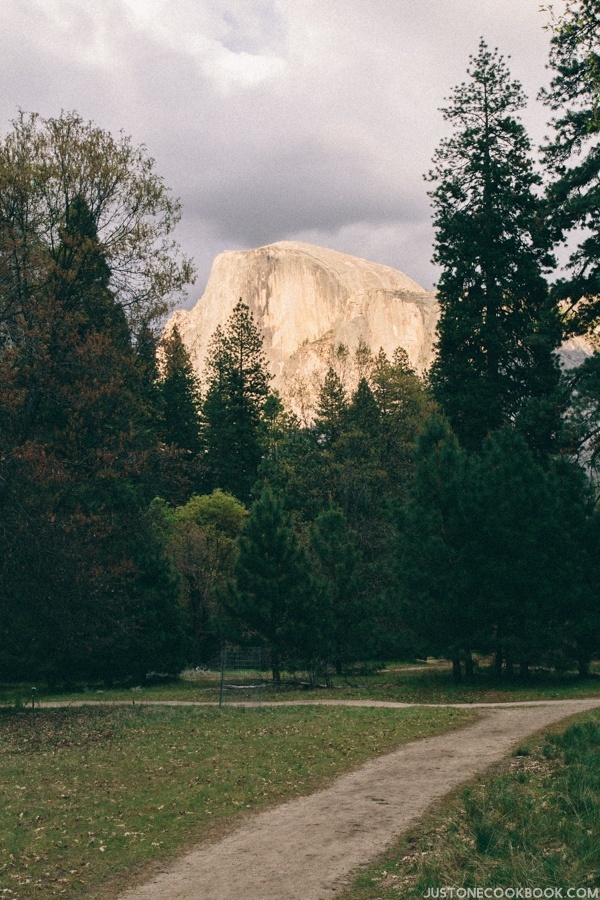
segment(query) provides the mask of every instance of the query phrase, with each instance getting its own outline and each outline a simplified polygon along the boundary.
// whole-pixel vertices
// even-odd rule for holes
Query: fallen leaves
[[[40,710],[33,734],[30,717],[14,714],[0,719],[0,888],[8,898],[30,898],[35,884],[35,897],[45,900],[67,891],[70,898],[93,897],[109,874],[127,870],[155,857],[176,851],[189,838],[200,839],[217,820],[227,819],[315,788],[333,774],[420,732],[440,730],[464,718],[463,712],[434,710],[426,712],[377,709],[263,708],[240,715],[234,710],[139,707]]]

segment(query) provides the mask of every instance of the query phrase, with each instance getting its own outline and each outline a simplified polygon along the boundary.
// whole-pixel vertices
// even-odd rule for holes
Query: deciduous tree
[[[179,582],[181,605],[185,616],[191,651],[190,661],[195,665],[208,660],[214,655],[222,638],[222,599],[234,585],[234,568],[238,554],[237,541],[248,513],[245,507],[231,495],[215,490],[211,495],[195,495],[183,506],[170,508],[162,500],[154,500],[152,507],[155,522]]]
[[[36,301],[36,292],[49,281],[55,264],[65,267],[70,251],[64,239],[65,224],[72,217],[71,206],[83,203],[94,226],[110,276],[110,288],[118,304],[126,310],[129,321],[148,320],[163,314],[172,300],[194,276],[192,263],[182,255],[171,234],[180,217],[180,205],[154,170],[154,161],[143,146],[137,147],[123,133],[117,138],[73,112],[46,119],[36,114],[21,113],[0,145],[0,341],[18,338],[20,316],[27,315]]]

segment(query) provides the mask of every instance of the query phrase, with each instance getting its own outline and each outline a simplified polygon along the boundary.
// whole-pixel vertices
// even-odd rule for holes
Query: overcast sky
[[[283,239],[304,240],[397,267],[429,289],[433,283],[431,214],[424,175],[445,128],[439,108],[454,85],[464,80],[469,55],[475,53],[481,36],[507,56],[512,74],[521,80],[531,101],[524,118],[534,142],[543,139],[547,112],[534,98],[547,79],[547,14],[539,11],[539,0],[4,0],[0,6],[0,125],[4,134],[19,108],[51,117],[69,109],[113,132],[126,131],[156,159],[156,168],[184,205],[177,238],[197,264],[198,279],[189,296],[189,306],[202,294],[214,256],[223,250],[252,248]]]

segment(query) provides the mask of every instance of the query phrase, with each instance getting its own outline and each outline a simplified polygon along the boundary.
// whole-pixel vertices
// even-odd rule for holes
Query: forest
[[[360,661],[441,657],[451,660],[455,680],[472,675],[475,656],[490,657],[497,674],[526,676],[535,665],[586,675],[600,650],[598,465],[600,461],[600,353],[591,353],[577,369],[561,365],[559,349],[564,339],[581,334],[594,346],[600,317],[600,12],[596,0],[576,0],[551,24],[550,87],[539,96],[550,112],[550,137],[536,156],[518,115],[526,100],[500,53],[482,42],[443,112],[450,132],[440,143],[428,173],[435,231],[434,262],[440,267],[437,358],[426,378],[416,375],[401,348],[390,359],[376,347],[339,348],[324,379],[310,423],[300,422],[271,387],[260,335],[244,297],[212,339],[204,377],[198,379],[177,328],[163,334],[165,315],[193,280],[195,270],[172,236],[182,213],[146,151],[121,134],[117,139],[72,111],[51,119],[21,112],[0,146],[0,681],[41,681],[52,687],[92,681],[139,684],[151,673],[172,674],[213,661],[223,643],[263,646],[275,684],[292,671],[323,681]]]

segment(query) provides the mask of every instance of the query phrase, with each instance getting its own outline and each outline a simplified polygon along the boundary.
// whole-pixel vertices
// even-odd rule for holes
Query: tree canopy
[[[239,299],[224,329],[218,328],[212,338],[209,350],[205,392],[202,410],[204,426],[205,463],[208,471],[208,482],[211,487],[219,487],[232,493],[244,503],[249,501],[262,455],[263,413],[269,393],[269,383],[271,379],[262,347],[262,341],[249,307]]]
[[[60,232],[62,238],[55,250],[56,261],[49,276],[28,299],[28,311],[19,317],[18,338],[7,339],[0,349],[0,564],[4,598],[0,619],[1,640],[0,669],[65,681],[77,677],[142,677],[152,665],[176,669],[181,663],[181,633],[173,583],[162,551],[154,539],[145,514],[144,470],[154,447],[150,416],[141,388],[140,371],[123,309],[110,290],[110,269],[85,200],[74,198]]]
[[[517,115],[526,103],[520,84],[512,79],[502,57],[481,41],[477,56],[471,58],[467,81],[455,88],[443,116],[455,128],[452,136],[443,140],[435,155],[429,178],[436,185],[432,193],[436,234],[434,260],[442,269],[438,287],[441,316],[438,327],[437,358],[430,373],[436,397],[443,406],[457,435],[466,446],[476,449],[488,433],[516,420],[523,405],[547,397],[558,384],[558,367],[553,354],[561,339],[560,319],[548,291],[543,271],[552,264],[549,235],[543,225],[535,189],[541,182],[530,155],[530,143]],[[546,447],[550,446],[557,423],[544,405],[539,410],[535,439]]]
[[[20,318],[35,299],[36,292],[46,284],[56,265],[73,267],[64,231],[73,216],[72,206],[84,204],[110,273],[110,288],[117,302],[125,309],[130,322],[161,316],[194,276],[192,263],[182,255],[171,235],[180,217],[180,205],[154,170],[154,161],[143,146],[136,147],[124,133],[117,138],[73,112],[64,112],[56,119],[21,113],[0,146],[0,341],[17,338]]]
[[[563,14],[550,21],[551,45],[549,65],[553,72],[550,88],[541,92],[542,99],[556,115],[552,120],[553,135],[544,148],[544,161],[552,177],[547,191],[548,209],[556,241],[561,242],[574,235],[575,248],[571,252],[566,274],[559,279],[554,289],[556,295],[569,306],[568,326],[572,332],[583,333],[597,326],[600,314],[600,148],[598,137],[600,133],[600,6],[596,0],[569,0]]]

